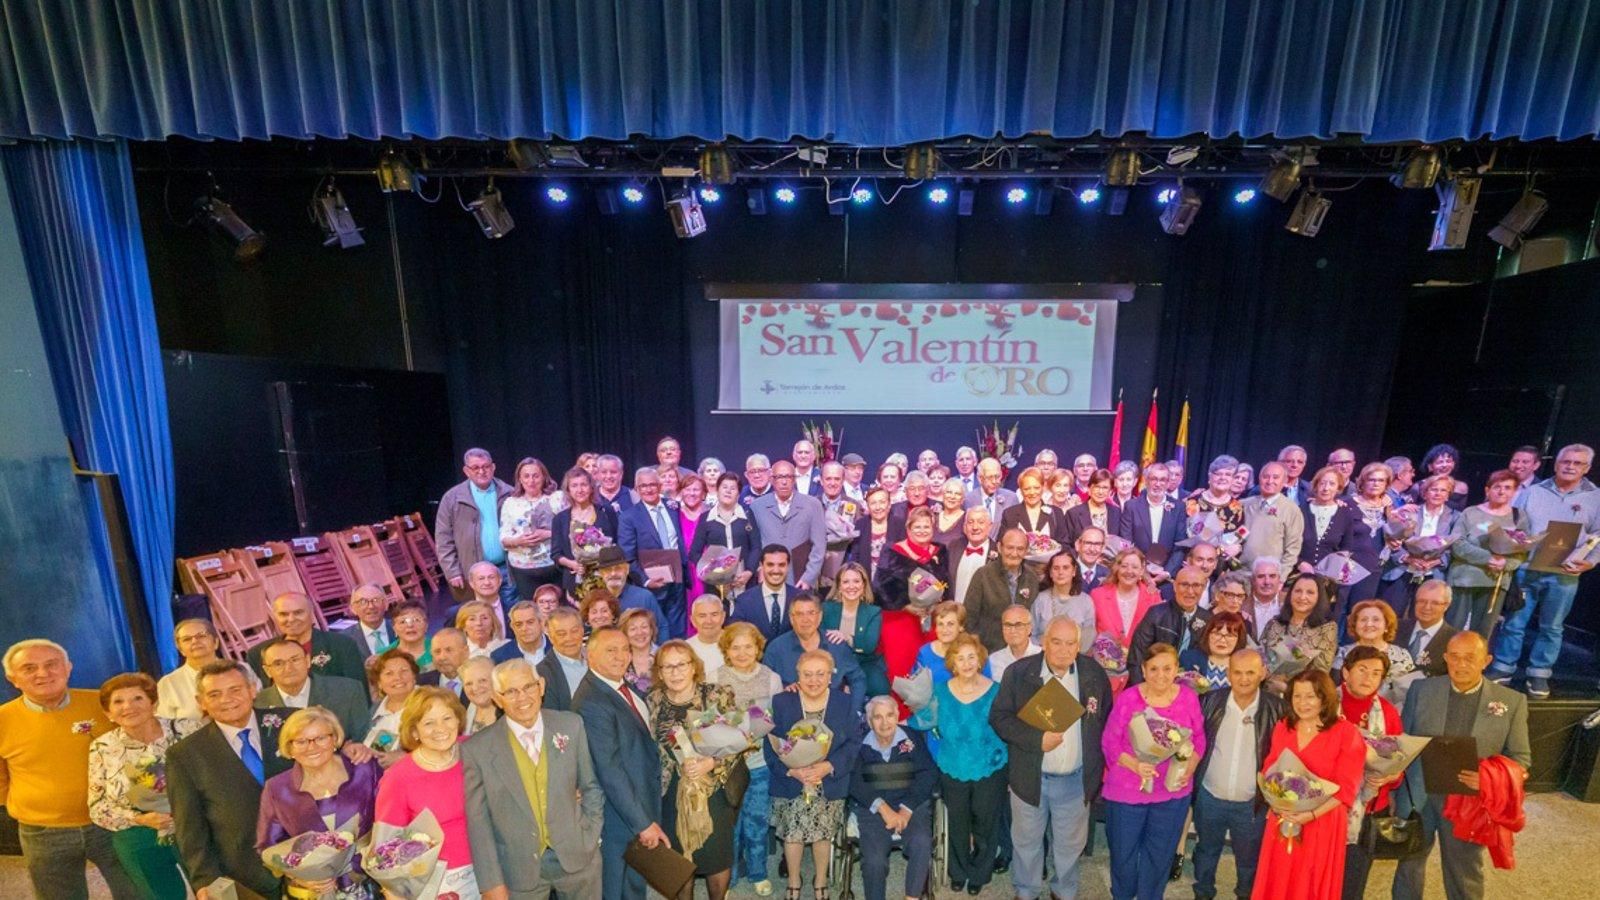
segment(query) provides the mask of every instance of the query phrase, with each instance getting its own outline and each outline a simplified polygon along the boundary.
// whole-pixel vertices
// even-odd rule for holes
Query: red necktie
[[[644,717],[634,698],[632,690],[625,683],[618,689],[630,707],[640,720],[644,722]]]

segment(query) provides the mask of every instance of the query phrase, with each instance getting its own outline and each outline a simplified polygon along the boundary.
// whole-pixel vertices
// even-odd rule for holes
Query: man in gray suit
[[[516,658],[496,665],[493,676],[495,702],[506,715],[462,745],[469,836],[478,885],[485,900],[543,900],[553,894],[561,900],[597,900],[601,895],[601,869],[597,864],[605,798],[594,771],[583,720],[573,713],[541,709],[545,684],[525,658]],[[543,810],[534,804],[542,782]]]
[[[1482,635],[1467,630],[1451,637],[1444,656],[1448,675],[1420,680],[1408,692],[1401,720],[1405,734],[1428,736],[1454,735],[1475,737],[1478,757],[1505,756],[1517,764],[1525,780],[1532,759],[1527,726],[1528,710],[1525,696],[1485,678],[1483,674],[1492,659]],[[1442,817],[1446,796],[1426,794],[1420,758],[1407,772],[1408,791],[1395,792],[1398,814],[1407,815],[1410,803],[1406,795],[1423,799],[1424,851],[1400,862],[1392,885],[1395,900],[1420,900],[1424,892],[1426,866],[1436,837],[1439,843],[1446,898],[1450,900],[1475,900],[1484,896],[1484,846],[1456,838],[1453,826]],[[1479,772],[1475,769],[1459,772],[1459,781],[1473,790],[1479,789]]]
[[[809,553],[804,559],[794,558],[789,570],[797,576],[793,586],[800,590],[810,590],[816,584],[826,549],[826,531],[824,510],[820,501],[796,490],[795,470],[792,462],[781,460],[772,465],[773,490],[750,500],[750,510],[762,544],[781,544],[793,553],[803,544],[809,544]]]
[[[998,537],[1002,514],[1010,507],[1017,505],[1020,501],[1016,493],[1003,487],[1004,476],[1000,463],[992,458],[985,458],[978,463],[976,471],[979,487],[965,495],[964,508],[982,507],[989,513],[991,521],[990,538]]]
[[[258,709],[324,707],[338,719],[346,737],[345,755],[358,763],[371,758],[372,751],[360,742],[369,725],[369,695],[365,685],[344,677],[323,674],[311,676],[309,659],[300,644],[290,638],[280,637],[267,643],[260,657],[271,683],[256,695],[254,706]]]

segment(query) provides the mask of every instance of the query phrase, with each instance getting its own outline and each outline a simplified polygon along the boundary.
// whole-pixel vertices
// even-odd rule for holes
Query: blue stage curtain
[[[696,137],[788,140],[794,137],[889,145],[954,136],[1123,134],[1299,137],[1353,134],[1380,141],[1474,138],[1586,138],[1600,129],[1600,0],[679,0],[8,0],[0,17],[0,137],[247,138],[291,137],[560,138]]]
[[[170,640],[174,534],[173,463],[158,334],[126,142],[30,142],[0,148],[0,153],[63,424],[78,466],[117,475],[158,653],[164,670],[179,662]],[[91,513],[89,527],[103,571],[110,566],[104,524]]]

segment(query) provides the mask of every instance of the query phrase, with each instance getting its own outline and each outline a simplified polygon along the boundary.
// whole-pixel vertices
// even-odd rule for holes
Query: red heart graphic
[[[1046,306],[1041,311],[1041,315],[1045,317],[1053,317],[1055,312],[1055,307]]]
[[[898,324],[905,326],[909,326],[909,318],[905,316],[901,316],[898,320]]]
[[[748,315],[742,316],[742,324],[749,325],[752,321],[752,317]]]
[[[1032,316],[1038,309],[1038,303],[1023,303],[1021,306],[1021,314],[1025,316]]]
[[[944,303],[939,308],[939,313],[941,317],[951,317],[957,314],[958,310],[955,304],[949,303]]]
[[[912,308],[912,304],[908,303],[903,303],[901,306],[901,311],[905,313],[911,312]]]
[[[881,302],[876,305],[876,314],[877,318],[887,321],[893,321],[899,318],[900,312],[893,303]]]
[[[1086,326],[1089,326],[1093,324],[1092,318],[1086,315],[1078,319],[1079,324]]]
[[[760,315],[763,317],[773,317],[777,312],[775,304],[770,303],[763,303],[760,308]]]
[[[964,314],[969,313],[971,309],[971,304],[966,303],[962,303],[959,308],[960,312]]]
[[[779,305],[779,313],[788,313],[790,309],[790,305],[786,303]]]
[[[854,313],[857,307],[857,304],[850,302],[840,304],[840,314],[847,315]]]
[[[860,314],[864,317],[870,317],[872,314],[872,308],[869,306],[862,306],[860,309]]]

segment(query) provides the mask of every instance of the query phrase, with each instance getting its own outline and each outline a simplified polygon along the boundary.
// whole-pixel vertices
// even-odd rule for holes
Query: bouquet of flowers
[[[1270,675],[1288,678],[1306,669],[1313,661],[1313,657],[1305,651],[1298,639],[1286,637],[1270,647],[1266,648],[1267,666]]]
[[[1455,539],[1449,536],[1437,534],[1423,537],[1412,537],[1405,540],[1402,545],[1406,554],[1405,569],[1413,577],[1413,581],[1420,583],[1422,576],[1426,576],[1431,570],[1416,564],[1423,561],[1439,560]]]
[[[907,580],[908,597],[912,606],[921,609],[929,608],[943,598],[947,585],[926,569],[920,567],[913,571]]]
[[[689,751],[679,757],[701,756],[717,759],[741,755],[772,731],[774,724],[768,712],[760,706],[723,710],[713,707],[702,710],[689,710],[683,724],[673,730],[673,746]]]
[[[1024,532],[1027,539],[1026,560],[1033,563],[1046,564],[1053,556],[1061,551],[1061,545],[1046,533],[1040,532]]]
[[[1520,529],[1507,529],[1495,524],[1486,535],[1486,547],[1492,554],[1500,556],[1523,556],[1531,552],[1543,537],[1543,533],[1531,534]]]
[[[899,697],[906,707],[914,712],[919,712],[930,704],[932,696],[932,671],[925,666],[913,672],[908,676],[898,676],[892,679],[892,692]]]
[[[1113,558],[1124,550],[1133,546],[1132,542],[1113,534],[1106,534],[1104,540],[1104,550],[1103,557],[1108,559]]]
[[[802,423],[802,434],[804,439],[812,443],[816,452],[815,464],[819,466],[825,463],[835,461],[839,454],[843,431],[840,429],[836,438],[830,422],[826,421],[820,426],[813,422]]]
[[[768,735],[768,739],[780,761],[790,769],[802,768],[816,763],[826,758],[834,738],[830,729],[818,722],[802,721],[792,726],[784,736]],[[808,805],[815,799],[820,790],[815,786],[806,786],[801,794]]]
[[[592,562],[597,559],[601,549],[612,544],[613,540],[597,527],[591,525],[575,531],[572,540],[572,545],[575,557],[579,562],[586,563]]]
[[[1418,756],[1431,740],[1431,737],[1410,735],[1374,735],[1363,732],[1362,736],[1367,746],[1365,766],[1365,774],[1386,779],[1401,772]]]
[[[1094,638],[1090,647],[1090,656],[1112,676],[1121,676],[1127,673],[1128,661],[1127,650],[1109,633],[1101,633]]]
[[[309,832],[267,847],[260,852],[265,866],[275,874],[306,882],[335,879],[348,872],[357,850],[356,837],[357,820],[351,819],[332,831]]]
[[[696,565],[696,573],[706,586],[718,586],[731,583],[738,574],[741,561],[738,553],[730,548],[719,545],[708,545]]]
[[[1000,465],[1003,480],[1018,463],[1022,448],[1017,442],[1018,426],[1014,422],[1008,432],[1002,431],[996,420],[992,425],[980,428],[977,433],[978,441],[977,452],[980,459],[988,458],[996,460]]]
[[[824,519],[826,536],[825,540],[829,550],[844,549],[859,536],[859,531],[853,518],[847,515],[842,511],[830,511],[826,511]],[[849,507],[854,508],[854,503],[847,501]]]
[[[1384,536],[1389,539],[1396,540],[1404,540],[1413,536],[1416,532],[1419,524],[1417,509],[1414,505],[1407,505],[1392,510],[1387,517],[1383,526]]]
[[[127,800],[130,807],[139,811],[170,814],[171,810],[167,794],[166,766],[164,761],[147,752],[125,765],[123,771],[129,782]]]
[[[1195,752],[1191,730],[1169,720],[1147,707],[1129,721],[1128,732],[1136,757],[1143,763],[1158,765],[1175,757],[1180,763],[1192,758]],[[1178,790],[1183,782],[1183,766],[1169,766],[1164,779],[1167,790]],[[1153,778],[1141,778],[1140,791],[1146,793],[1153,793]]]
[[[1178,673],[1176,680],[1181,684],[1187,686],[1198,695],[1203,695],[1212,690],[1214,686],[1208,677],[1197,670],[1189,669]]]
[[[1355,584],[1371,574],[1365,567],[1355,562],[1348,551],[1337,551],[1329,554],[1316,564],[1315,573],[1328,578],[1343,587]]]
[[[373,841],[362,854],[362,867],[366,874],[382,887],[388,896],[410,900],[435,897],[444,878],[446,867],[438,861],[444,834],[431,810],[423,810],[403,829],[377,822],[373,830]]]
[[[1270,808],[1278,815],[1309,812],[1317,808],[1329,797],[1337,793],[1338,785],[1320,778],[1311,773],[1292,750],[1284,750],[1267,771],[1258,775],[1258,784]],[[1289,843],[1286,852],[1292,852],[1294,842],[1301,830],[1301,826],[1280,818],[1279,833]]]

